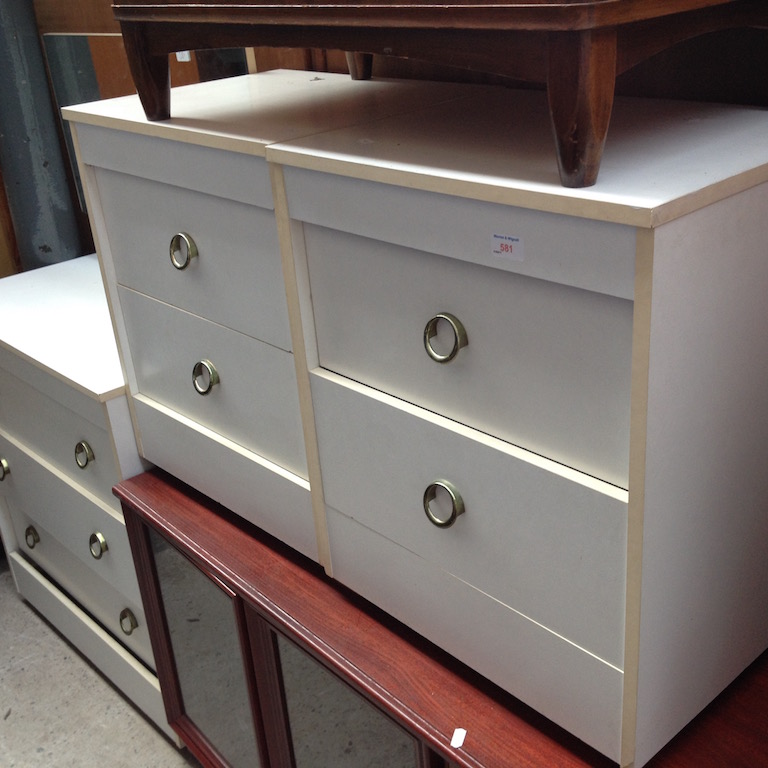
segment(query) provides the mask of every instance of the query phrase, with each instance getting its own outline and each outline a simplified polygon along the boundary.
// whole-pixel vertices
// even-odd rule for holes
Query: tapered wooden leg
[[[366,80],[371,78],[372,72],[373,55],[368,53],[350,52],[346,52],[346,59],[350,74],[353,80]]]
[[[593,185],[597,179],[614,99],[616,68],[616,29],[603,29],[551,34],[549,40],[549,64],[547,84],[550,110],[557,148],[561,182],[565,187],[584,187]]]
[[[148,120],[155,121],[164,120],[170,118],[170,76],[168,54],[157,55],[149,53],[149,47],[142,25],[138,23],[121,22],[122,33],[131,73],[141,102]]]

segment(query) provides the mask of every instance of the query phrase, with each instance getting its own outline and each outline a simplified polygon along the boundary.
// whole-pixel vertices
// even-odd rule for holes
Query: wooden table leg
[[[373,55],[368,53],[350,52],[346,52],[346,59],[350,75],[353,80],[366,80],[370,79],[372,75]]]
[[[168,54],[154,55],[149,53],[150,48],[141,23],[121,22],[121,29],[129,64],[136,89],[148,120],[154,121],[165,120],[170,117],[170,75]]]
[[[550,111],[556,140],[561,182],[565,187],[586,187],[596,183],[614,100],[617,40],[615,28],[574,32],[552,33],[549,38],[549,58],[547,83]]]

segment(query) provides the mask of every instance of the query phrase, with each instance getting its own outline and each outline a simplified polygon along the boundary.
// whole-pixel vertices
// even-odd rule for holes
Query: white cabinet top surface
[[[171,97],[171,118],[165,121],[149,122],[136,95],[63,108],[62,113],[67,120],[112,128],[205,146],[263,156],[267,145],[345,126],[419,108],[425,104],[454,98],[466,92],[466,87],[459,84],[388,80],[354,81],[347,75],[289,70],[274,70],[254,75],[247,75],[174,88]]]
[[[589,188],[571,189],[561,187],[546,96],[543,92],[484,87],[463,98],[410,113],[273,145],[267,150],[267,158],[274,162],[488,201],[651,228],[768,179],[768,110],[699,103],[641,99],[616,99],[597,184]]]
[[[124,391],[124,380],[97,257],[90,255],[0,279],[0,345],[10,350],[57,377],[96,398],[105,400]]]
[[[598,181],[587,189],[567,189],[560,184],[545,92],[518,91],[501,87],[399,80],[354,81],[347,75],[293,71],[272,71],[172,89],[171,117],[168,121],[148,122],[136,95],[63,109],[64,116],[69,120],[260,156],[279,163],[488,201],[644,227],[654,227],[768,179],[768,110],[703,103],[640,99],[616,99]]]

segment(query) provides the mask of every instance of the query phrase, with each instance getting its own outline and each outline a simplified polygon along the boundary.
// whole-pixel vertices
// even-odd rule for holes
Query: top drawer
[[[102,247],[111,253],[117,280],[120,284],[286,350],[290,350],[290,335],[275,218],[271,210],[185,188],[99,168],[96,175],[108,243],[103,242]],[[188,259],[190,241],[198,254]],[[178,245],[174,266],[171,257],[171,248]]]
[[[628,471],[631,349],[633,305],[631,301],[305,224],[305,241],[320,366],[626,489]],[[431,321],[443,312],[465,328],[467,343],[450,362],[439,363],[429,357],[424,335],[428,326],[434,325],[435,335],[428,342],[434,353],[448,355],[457,337],[448,320]]]
[[[25,361],[0,353],[0,361],[11,365],[0,369],[3,375],[0,384],[0,428],[16,438],[81,486],[85,487],[112,508],[120,508],[110,489],[120,478],[107,417],[106,405],[87,397],[56,378],[45,374],[34,376],[34,383],[13,374],[24,374],[32,369]],[[47,391],[41,391],[35,384],[42,384]]]
[[[495,203],[289,167],[284,169],[290,215],[293,219],[486,266],[627,299],[634,298],[636,230],[629,226]]]

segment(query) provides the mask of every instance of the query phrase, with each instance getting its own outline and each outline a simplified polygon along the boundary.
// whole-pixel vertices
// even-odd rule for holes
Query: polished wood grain
[[[168,53],[181,49],[244,46],[342,49],[353,53],[349,60],[352,77],[369,78],[373,53],[438,62],[544,84],[548,87],[562,184],[571,187],[591,186],[596,181],[612,107],[616,75],[678,43],[716,30],[768,26],[768,5],[759,0],[535,0],[526,3],[453,1],[439,4],[344,1],[333,5],[289,0],[275,3],[214,0],[202,4],[190,1],[119,0],[113,4],[115,17],[120,21],[136,85],[149,120],[162,120],[170,117],[170,96],[166,69]]]
[[[152,526],[190,558],[199,568],[228,585],[244,599],[253,657],[269,655],[273,639],[263,629],[262,619],[287,635],[412,732],[423,744],[422,764],[428,768],[442,767],[444,759],[461,768],[605,768],[615,765],[368,604],[325,577],[315,565],[157,469],[121,483],[115,490],[123,505],[163,688],[171,718],[180,717],[179,731],[191,747],[210,757],[204,737],[182,717],[179,691],[174,688],[173,663],[168,652],[157,653],[168,645],[146,525]],[[768,656],[766,652],[649,763],[649,768],[752,768],[764,764],[768,750]],[[269,719],[273,725],[286,717],[272,697],[280,682],[273,677],[271,687],[260,692],[264,708],[278,708]],[[449,747],[456,726],[468,729],[467,739],[460,750]],[[218,765],[208,756],[205,765]]]

